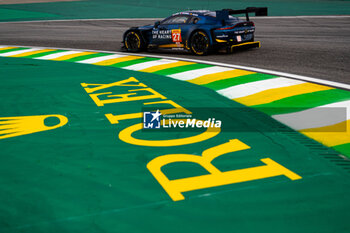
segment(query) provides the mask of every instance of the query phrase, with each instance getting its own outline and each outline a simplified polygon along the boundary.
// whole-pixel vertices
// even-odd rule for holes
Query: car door
[[[152,33],[152,44],[157,44],[161,48],[170,48],[183,47],[183,29],[189,20],[190,16],[186,15],[177,15],[168,18],[162,21],[158,26],[153,28]]]

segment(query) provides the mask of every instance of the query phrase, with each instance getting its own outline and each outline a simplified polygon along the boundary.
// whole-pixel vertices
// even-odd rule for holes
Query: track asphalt
[[[205,60],[268,69],[302,75],[350,84],[349,74],[350,70],[350,37],[350,18],[308,18],[276,19],[272,18],[262,19],[254,19],[257,28],[256,39],[262,41],[262,48],[239,52],[234,54],[215,54],[203,57],[175,53],[162,53],[162,55]],[[123,31],[132,26],[150,24],[155,20],[107,21],[101,21],[48,22],[22,23],[0,23],[0,44],[31,46],[42,46],[68,48],[91,49],[114,51],[120,51]]]
[[[331,18],[326,15],[350,15],[350,1],[328,1],[310,0],[306,1],[290,0],[276,1],[272,0],[260,1],[214,1],[202,1],[198,0],[188,1],[144,1],[132,0],[127,2],[118,0],[90,0],[88,1],[59,2],[28,4],[0,5],[0,21],[53,20],[68,19],[138,18],[157,17],[164,18],[175,12],[191,9],[208,9],[215,10],[225,8],[244,8],[248,6],[265,6],[269,8],[269,16],[276,16],[325,15],[325,18],[256,18],[256,39],[262,41],[262,48],[229,55],[213,55],[205,57],[199,59],[268,69],[346,83],[350,83],[349,75],[350,53],[350,17]],[[30,46],[42,46],[66,48],[92,49],[114,51],[119,51],[123,32],[131,26],[153,24],[155,20],[108,21],[91,21],[18,23],[0,23],[0,43]],[[175,54],[180,57],[193,58],[192,55]],[[174,54],[167,54],[174,57]]]

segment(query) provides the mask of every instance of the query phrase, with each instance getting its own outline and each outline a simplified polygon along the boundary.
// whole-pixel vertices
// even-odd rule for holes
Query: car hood
[[[147,25],[143,26],[140,26],[139,29],[142,30],[146,30],[154,28],[153,27],[153,25]]]

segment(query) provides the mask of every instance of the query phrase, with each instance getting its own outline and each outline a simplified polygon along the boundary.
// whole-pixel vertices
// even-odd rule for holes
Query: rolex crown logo
[[[59,127],[64,126],[68,121],[67,117],[60,115],[38,115],[34,116],[28,116],[6,117],[0,117],[0,139],[3,139],[13,137],[45,131],[55,129]]]

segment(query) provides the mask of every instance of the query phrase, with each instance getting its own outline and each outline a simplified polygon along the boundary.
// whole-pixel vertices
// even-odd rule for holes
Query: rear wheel
[[[205,55],[208,53],[209,49],[209,38],[205,33],[201,31],[197,31],[191,36],[190,43],[191,52],[197,55]]]
[[[139,32],[135,31],[130,31],[128,32],[127,32],[124,38],[124,44],[127,51],[132,52],[139,52],[143,50],[144,50],[145,46],[141,36]]]

